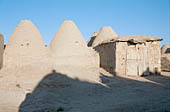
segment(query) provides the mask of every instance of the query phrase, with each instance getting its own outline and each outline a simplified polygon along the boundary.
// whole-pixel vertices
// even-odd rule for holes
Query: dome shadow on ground
[[[129,111],[133,112],[154,111],[159,112],[170,111],[170,99],[169,95],[170,91],[169,85],[170,77],[160,76],[162,75],[151,77],[153,76],[145,77],[149,80],[154,82],[153,83],[149,82],[144,82],[117,76],[112,76],[114,77],[107,76],[102,73],[100,73],[101,84],[97,83],[93,83],[86,81],[82,81],[76,78],[74,79],[68,77],[68,74],[63,74],[52,70],[52,72],[46,75],[39,83],[35,88],[33,92],[27,94],[25,100],[21,104],[19,108],[19,112],[77,112],[114,112],[112,111],[121,112],[129,112]],[[160,81],[159,79],[163,79],[165,81]]]

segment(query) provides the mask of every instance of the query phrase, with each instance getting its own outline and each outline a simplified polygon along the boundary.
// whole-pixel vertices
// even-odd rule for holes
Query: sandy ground
[[[50,67],[46,67],[24,66],[26,67],[18,68],[4,69],[0,71],[0,112],[60,112],[56,110],[64,110],[64,112],[145,112],[170,112],[170,72],[162,72],[161,76],[135,77],[126,77],[114,76],[108,73],[102,69],[96,68],[88,68],[72,67],[64,66]]]

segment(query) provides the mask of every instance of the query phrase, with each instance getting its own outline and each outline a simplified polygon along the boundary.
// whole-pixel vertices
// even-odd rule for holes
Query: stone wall
[[[169,54],[170,54],[170,45],[166,44],[164,45],[163,45],[161,49],[161,53],[162,55]]]
[[[161,57],[160,48],[160,41],[155,41],[151,42],[139,43],[121,42],[114,42],[102,44],[99,46],[95,47],[95,50],[99,52],[100,58],[100,67],[101,67],[108,71],[117,75],[140,75],[138,76],[144,75],[148,75],[151,73],[160,73],[161,71],[161,66],[160,55]]]
[[[109,72],[113,73],[114,72],[115,72],[116,65],[116,61],[114,60],[116,60],[116,56],[115,51],[116,51],[115,47],[116,49],[115,45],[117,44],[113,43],[107,43],[109,44],[105,44],[100,46],[95,47],[95,49],[98,53],[99,51],[100,61],[100,67],[101,67],[108,71]]]
[[[136,64],[138,71],[137,71],[139,76],[142,75],[149,75],[149,71],[151,73],[160,73],[161,71],[160,50],[160,41],[156,41],[152,42],[147,42],[144,44],[128,45],[128,42],[117,42],[116,45],[116,73],[120,75],[124,74],[129,75],[131,74],[128,74],[128,70],[129,66],[133,66],[130,68],[133,70],[133,67]],[[130,63],[129,65],[128,60],[132,60],[131,62],[134,60],[134,63]],[[129,58],[128,51],[131,56]],[[130,59],[127,59],[128,58]]]
[[[170,62],[170,45],[165,44],[165,45],[162,46],[161,51],[161,55],[162,61],[163,59],[165,63],[167,59],[168,62]],[[163,66],[166,65],[164,62]],[[164,66],[163,68],[165,68]],[[168,63],[168,65],[169,65],[169,64]]]
[[[116,53],[116,61],[115,59],[116,63],[116,73],[120,75],[122,75],[126,74],[126,54],[127,42],[116,42],[116,50],[115,55]]]
[[[152,42],[148,42],[146,43],[148,47],[148,52],[149,66],[149,71],[153,73],[157,71],[157,72],[161,72],[161,56],[160,45],[160,41],[156,41]]]

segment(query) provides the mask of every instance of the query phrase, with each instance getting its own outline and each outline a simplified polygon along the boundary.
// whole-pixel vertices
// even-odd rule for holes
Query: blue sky
[[[22,20],[27,19],[32,21],[36,25],[40,32],[43,37],[45,44],[49,44],[54,35],[57,31],[61,24],[65,20],[73,20],[79,28],[85,39],[87,41],[93,32],[99,31],[102,26],[111,26],[116,31],[118,35],[149,35],[159,37],[164,39],[161,44],[170,44],[170,0],[0,0],[0,32],[4,35],[6,44],[10,36],[17,25]]]

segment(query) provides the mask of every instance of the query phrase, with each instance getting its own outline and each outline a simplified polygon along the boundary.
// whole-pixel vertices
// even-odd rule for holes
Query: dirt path
[[[138,77],[123,77],[113,76],[103,70],[96,68],[90,68],[62,67],[57,67],[54,69],[49,68],[45,70],[35,69],[35,68],[30,71],[29,67],[25,69],[20,69],[14,73],[7,70],[0,73],[0,112],[48,112],[56,112],[59,108],[64,110],[64,112],[130,112],[145,112],[143,111],[152,112],[165,112],[170,111],[170,73],[165,72],[160,76]]]

